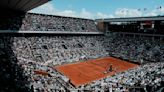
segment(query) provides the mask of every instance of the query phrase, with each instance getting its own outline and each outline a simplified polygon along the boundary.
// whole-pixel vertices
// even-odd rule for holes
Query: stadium
[[[2,13],[0,16],[0,67],[0,92],[164,92],[164,30],[163,32],[164,24],[164,16],[133,17],[123,18],[118,18],[90,19],[43,14],[34,13],[30,13],[26,11],[29,11],[52,0],[0,0],[0,9]]]

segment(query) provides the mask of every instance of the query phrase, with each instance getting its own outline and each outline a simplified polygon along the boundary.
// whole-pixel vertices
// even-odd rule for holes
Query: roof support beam
[[[7,9],[13,10],[16,11],[21,11],[26,12],[30,10],[43,4],[49,1],[52,1],[50,0],[0,0],[0,4],[1,10],[2,8],[6,10]]]
[[[138,17],[124,18],[116,18],[102,19],[97,19],[94,21],[101,22],[124,22],[137,21],[148,21],[152,20],[150,21],[164,20],[164,16],[153,16],[151,17]]]
[[[40,3],[44,0],[37,0],[33,2],[30,2],[28,5],[24,6],[23,10],[28,10],[29,8],[34,6],[35,4]]]

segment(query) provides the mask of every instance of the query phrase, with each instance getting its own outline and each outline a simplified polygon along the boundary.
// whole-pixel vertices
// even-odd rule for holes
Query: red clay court
[[[102,78],[106,78],[105,77],[114,75],[116,73],[125,71],[131,68],[137,67],[138,65],[131,63],[118,59],[111,57],[105,57],[107,58],[102,58],[98,59],[90,60],[83,62],[76,63],[63,65],[55,67],[55,69],[61,73],[69,78],[71,83],[76,87],[86,84],[87,84],[96,80],[98,80]],[[112,66],[114,71],[112,72],[106,73],[106,74],[104,73],[111,64],[112,64]]]

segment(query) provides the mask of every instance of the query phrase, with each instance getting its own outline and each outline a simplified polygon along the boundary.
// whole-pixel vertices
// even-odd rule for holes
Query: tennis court
[[[108,76],[111,76],[119,72],[122,72],[127,70],[131,68],[137,67],[138,65],[131,63],[118,59],[111,57],[105,57],[107,58],[102,58],[91,60],[90,60],[83,62],[76,63],[63,65],[57,66],[54,68],[58,71],[69,78],[71,83],[76,87],[87,84],[96,80],[98,80],[102,78],[104,78]],[[103,72],[106,72],[110,65],[112,65],[112,67],[113,71],[111,72],[105,73]]]

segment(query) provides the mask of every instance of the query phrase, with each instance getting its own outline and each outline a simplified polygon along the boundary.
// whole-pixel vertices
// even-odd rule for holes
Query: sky
[[[134,17],[151,16],[155,16],[164,15],[164,0],[53,0],[45,4],[30,11],[29,12],[46,14],[55,15],[65,16],[72,17],[76,17],[92,19],[114,18],[127,17]]]

